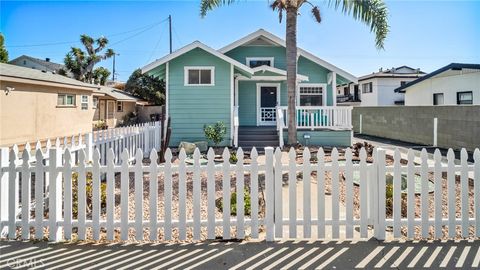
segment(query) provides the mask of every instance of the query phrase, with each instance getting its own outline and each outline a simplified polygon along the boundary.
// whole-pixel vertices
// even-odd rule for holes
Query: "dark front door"
[[[277,86],[260,86],[260,119],[259,124],[264,125],[275,125],[276,121],[276,111],[275,111],[277,104]]]

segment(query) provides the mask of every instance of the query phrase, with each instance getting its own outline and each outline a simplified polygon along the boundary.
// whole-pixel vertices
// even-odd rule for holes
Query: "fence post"
[[[374,235],[377,240],[385,240],[385,223],[386,201],[386,167],[385,169],[386,164],[385,160],[386,156],[385,150],[378,147],[376,157],[374,161],[376,172],[376,184],[375,182],[376,190],[376,194],[374,204],[377,210],[374,214],[374,221],[375,219],[374,228]]]
[[[85,148],[86,158],[87,162],[92,160],[93,154],[93,134],[94,133],[90,132],[86,134],[85,139]]]
[[[438,122],[438,118],[436,117],[434,118],[433,127],[433,146],[436,147],[437,147],[437,141],[438,139],[437,134]]]
[[[154,133],[154,146],[156,151],[159,152],[160,150],[161,141],[161,137],[162,137],[160,133],[160,122],[158,121],[155,122]]]
[[[144,137],[144,148],[143,150],[144,154],[144,158],[148,158],[150,153],[151,148],[150,147],[150,140],[149,136],[150,130],[150,125],[148,124],[143,124],[142,133],[143,131]]]
[[[266,160],[265,173],[265,181],[266,211],[265,215],[266,225],[266,241],[274,241],[274,201],[275,193],[274,195],[273,161],[273,147],[265,147]]]
[[[49,171],[50,175],[49,198],[49,240],[51,241],[58,242],[61,237],[61,231],[57,223],[61,219],[62,211],[62,177],[59,172],[57,167],[62,165],[62,148],[51,148],[49,154]]]
[[[362,122],[363,118],[362,120],[362,114],[360,114],[359,117],[359,134],[362,134]]]
[[[0,171],[0,220],[8,220],[8,198],[9,194],[8,190],[8,179],[9,175],[6,171]],[[2,147],[0,150],[0,170],[6,170],[8,167],[9,151],[8,147]],[[1,226],[0,229],[0,235],[3,239],[5,237],[7,232],[6,227]]]

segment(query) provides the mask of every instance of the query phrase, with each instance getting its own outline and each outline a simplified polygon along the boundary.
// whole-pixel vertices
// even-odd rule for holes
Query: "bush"
[[[204,130],[205,138],[213,142],[216,147],[217,145],[223,141],[227,130],[225,125],[223,122],[219,121],[213,125],[206,125],[204,126]]]
[[[238,158],[236,152],[232,152],[230,156],[229,162],[232,164],[236,164],[238,160]]]
[[[90,172],[86,174],[86,211],[87,215],[91,213],[93,205],[92,206],[93,200],[93,186],[92,173]],[[78,173],[72,173],[72,199],[73,201],[72,206],[73,218],[76,219],[78,218],[78,199],[79,201],[78,194]],[[102,182],[100,186],[101,190],[100,197],[101,195],[101,209],[106,207],[106,183]]]
[[[244,189],[244,215],[249,216],[251,215],[251,199],[250,194],[247,189]],[[230,205],[230,209],[231,215],[236,216],[237,214],[237,203],[236,198],[237,194],[238,193],[234,192],[231,194]],[[222,211],[223,213],[223,200],[220,198],[217,202],[217,207],[221,213]]]

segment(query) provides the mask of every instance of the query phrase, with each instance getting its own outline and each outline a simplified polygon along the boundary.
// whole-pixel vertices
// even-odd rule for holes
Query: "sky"
[[[125,81],[133,71],[167,54],[169,49],[167,16],[172,15],[172,37],[174,50],[198,40],[213,48],[218,49],[250,33],[262,28],[284,38],[285,34],[285,22],[279,23],[277,14],[271,11],[266,0],[250,1],[246,0],[214,10],[202,19],[199,14],[199,1],[62,1],[2,1],[0,3],[0,30],[4,35],[10,60],[24,54],[39,58],[49,58],[54,62],[62,63],[65,56],[72,46],[80,46],[79,36],[84,33],[96,38],[102,35],[109,39],[109,46],[119,54],[116,58],[116,72],[119,79]],[[380,67],[387,68],[404,65],[430,72],[453,62],[470,63],[480,63],[480,0],[464,1],[386,1],[389,12],[390,33],[387,37],[384,50],[376,50],[375,38],[367,26],[327,6],[324,1],[314,1],[320,8],[323,20],[321,24],[314,22],[307,5],[302,8],[298,23],[298,46],[356,76],[361,76],[377,71]],[[112,70],[112,59],[108,59],[99,64]]]

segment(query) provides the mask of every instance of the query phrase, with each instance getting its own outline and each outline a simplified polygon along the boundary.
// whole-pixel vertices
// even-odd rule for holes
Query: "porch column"
[[[333,70],[330,74],[331,79],[332,91],[332,106],[336,106],[337,104],[337,98],[336,81],[336,72],[333,72]]]

